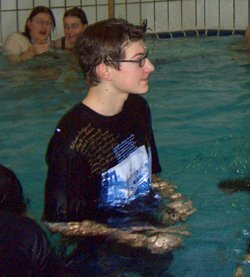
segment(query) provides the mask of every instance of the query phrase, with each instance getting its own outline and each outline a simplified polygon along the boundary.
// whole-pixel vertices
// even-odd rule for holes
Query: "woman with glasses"
[[[49,8],[42,6],[36,6],[32,11],[26,21],[24,32],[15,32],[10,34],[6,39],[3,45],[3,53],[8,57],[11,62],[20,62],[28,60],[32,58],[37,55],[40,55],[48,51],[50,47],[50,36],[52,31],[55,27],[55,20],[54,16],[52,12]]]
[[[73,7],[65,12],[63,17],[63,21],[64,31],[65,36],[56,40],[54,43],[54,47],[56,48],[63,49],[70,49],[74,48],[75,43],[78,36],[81,33],[85,30],[88,24],[87,16],[83,10],[77,7]]]

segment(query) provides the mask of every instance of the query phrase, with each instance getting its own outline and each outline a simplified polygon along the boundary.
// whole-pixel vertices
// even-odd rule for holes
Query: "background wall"
[[[25,22],[32,8],[38,5],[44,5],[51,8],[56,18],[57,27],[53,35],[53,39],[59,37],[63,34],[62,17],[66,9],[73,6],[78,6],[83,8],[87,15],[90,24],[109,17],[109,2],[114,2],[114,11],[115,17],[122,17],[136,24],[140,24],[146,17],[148,21],[148,26],[152,32],[162,32],[183,30],[214,29],[245,30],[250,18],[250,0],[116,0],[112,1],[108,0],[18,0],[0,0],[0,42],[1,44],[9,33],[15,31],[23,31]]]

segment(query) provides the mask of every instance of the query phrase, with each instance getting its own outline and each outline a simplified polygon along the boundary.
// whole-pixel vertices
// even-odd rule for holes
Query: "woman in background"
[[[79,34],[84,31],[88,24],[87,16],[83,10],[77,7],[73,7],[65,12],[63,17],[64,31],[65,36],[56,40],[54,43],[54,47],[56,48],[63,49],[70,49],[74,48],[76,40]]]
[[[44,6],[36,6],[31,12],[29,16],[26,21],[25,28],[24,32],[16,32],[12,33],[8,36],[4,42],[3,47],[3,53],[8,57],[11,62],[19,62],[28,60],[34,57],[34,56],[42,54],[48,51],[50,47],[50,36],[52,31],[55,27],[55,19],[53,14],[51,10]]]

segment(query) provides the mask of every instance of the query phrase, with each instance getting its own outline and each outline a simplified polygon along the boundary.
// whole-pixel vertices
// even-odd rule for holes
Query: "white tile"
[[[97,9],[97,19],[98,21],[103,20],[108,18],[108,6],[98,6]]]
[[[98,4],[103,5],[108,5],[108,2],[110,1],[106,0],[97,0],[97,5],[100,5]],[[117,4],[117,1],[116,2]]]
[[[127,18],[128,21],[134,24],[140,24],[140,5],[138,4],[129,4],[127,10],[128,11]]]
[[[233,0],[221,0],[220,3],[220,29],[230,29],[230,30],[234,29],[233,11]]]
[[[88,23],[91,24],[95,23],[97,20],[96,8],[93,6],[91,7],[84,7],[84,10],[86,14],[88,19]]]
[[[52,39],[56,39],[60,37],[64,36],[63,23],[63,15],[65,11],[65,9],[63,8],[55,8],[53,9],[52,7],[52,11],[56,20],[56,27],[52,35]]]
[[[154,23],[155,13],[155,8],[153,3],[142,3],[141,8],[141,15],[140,22],[141,24],[144,19],[147,19],[148,25],[149,27],[150,25],[153,30],[155,29]]]
[[[237,0],[235,4],[235,28],[241,30],[245,30],[248,24],[248,12],[250,9],[250,7],[248,7],[248,0]],[[250,6],[250,3],[249,4]]]
[[[17,31],[17,27],[16,14],[15,12],[6,12],[2,13],[2,25],[6,27],[4,28],[2,28],[2,36],[3,42],[5,39],[10,33],[15,32]]]
[[[182,8],[182,12],[183,18],[182,22],[183,26],[182,25],[183,30],[195,30],[196,28],[196,13],[195,0],[190,0],[188,1],[183,1]]]
[[[169,29],[170,31],[174,31],[181,30],[181,1],[174,1],[169,3]]]
[[[53,0],[51,1],[50,2],[50,6],[51,8],[58,7],[63,7],[65,3],[65,1],[63,0]],[[42,5],[44,6],[48,6],[48,2],[47,4]],[[38,0],[40,1],[42,0]]]
[[[80,1],[81,0],[67,0],[67,6],[79,6],[81,4]],[[84,3],[85,3],[85,1],[81,1]],[[63,4],[64,6],[64,3]]]
[[[26,21],[30,14],[31,10],[27,10],[21,11],[23,10],[19,11],[18,12],[18,24],[19,28],[18,31],[23,32],[25,29],[25,25]]]
[[[120,5],[116,5],[117,4],[125,4],[125,0],[116,0],[115,2],[116,7],[117,6],[121,6]]]
[[[94,0],[86,0],[82,1],[83,5],[91,5],[95,6],[96,5],[96,1]]]
[[[49,1],[47,0],[35,0],[34,2],[34,6],[44,6],[49,7]],[[57,0],[58,2],[61,0]]]
[[[198,0],[197,3],[197,29],[205,29],[205,0]]]
[[[17,7],[18,11],[20,9],[32,9],[33,7],[33,1],[31,0],[23,0],[21,1],[17,1]]]
[[[208,0],[210,1],[206,1],[206,4],[205,9],[206,7],[205,14],[205,24],[206,29],[218,29],[219,25],[219,0]]]
[[[123,6],[122,4],[120,5],[116,5],[115,8],[115,17],[120,18],[126,19],[126,7],[123,3]]]
[[[160,2],[156,3],[155,11],[156,17],[155,30],[153,30],[153,26],[150,26],[148,23],[148,27],[150,27],[153,31],[158,32],[164,32],[169,30],[168,21],[168,6],[167,2]]]
[[[5,10],[5,9],[7,10],[12,9],[16,9],[16,0],[10,0],[6,1],[0,1],[1,5],[1,9]]]

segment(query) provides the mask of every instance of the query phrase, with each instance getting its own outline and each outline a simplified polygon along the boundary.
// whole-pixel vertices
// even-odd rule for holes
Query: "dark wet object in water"
[[[242,191],[245,191],[250,192],[250,177],[245,177],[247,178],[239,179],[235,179],[231,180],[231,179],[221,181],[218,185],[218,187],[224,191],[224,192],[231,193]]]

